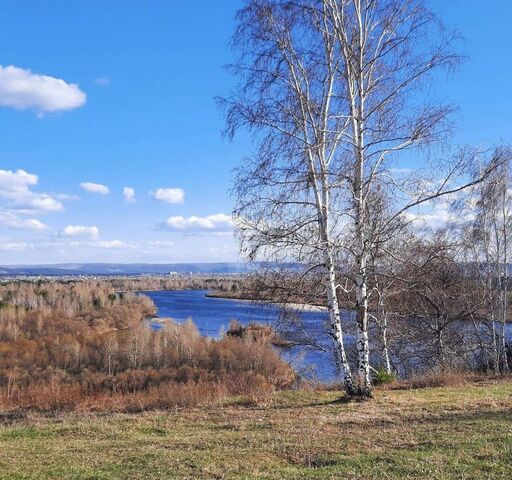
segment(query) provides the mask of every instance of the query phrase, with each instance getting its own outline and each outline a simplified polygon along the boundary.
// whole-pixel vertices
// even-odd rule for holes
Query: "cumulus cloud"
[[[28,218],[30,219],[19,219],[17,220],[13,223],[11,223],[11,227],[20,229],[37,230],[42,230],[48,228],[45,224],[40,221],[36,219]]]
[[[34,174],[31,174],[19,168],[17,171],[7,170],[0,170],[0,193],[7,198],[10,196],[15,196],[20,193],[28,192],[30,186],[36,185],[38,182],[38,176]]]
[[[15,171],[9,170],[0,170],[0,197],[10,200],[9,208],[20,210],[24,210],[29,213],[36,211],[44,212],[51,211],[60,211],[64,208],[61,202],[49,194],[32,192],[30,188],[38,183],[38,176],[20,169]]]
[[[163,222],[162,227],[163,229],[171,231],[216,232],[228,231],[232,229],[233,225],[233,221],[231,216],[221,213],[216,214],[203,217],[193,216],[188,217],[178,216],[172,216]]]
[[[0,224],[10,228],[18,229],[33,230],[42,230],[48,227],[45,224],[36,219],[28,218],[30,219],[23,219],[11,212],[5,211],[0,211]]]
[[[123,189],[123,195],[126,203],[133,203],[136,201],[135,198],[135,191],[133,188],[125,186]]]
[[[31,194],[30,196],[14,201],[10,206],[10,208],[27,211],[27,212],[36,211],[42,211],[46,212],[57,211],[62,211],[64,208],[63,204],[59,201],[47,194]]]
[[[404,217],[407,221],[412,223],[416,228],[421,229],[441,228],[449,224],[462,224],[474,220],[475,215],[472,211],[467,211],[463,214],[454,209],[453,202],[457,199],[457,195],[446,195],[443,199],[436,202],[430,202],[415,211],[405,212]]]
[[[173,204],[183,203],[185,193],[183,189],[179,188],[158,188],[155,192],[151,192],[154,199]]]
[[[88,192],[93,193],[105,195],[110,193],[110,192],[109,188],[105,185],[91,182],[83,182],[79,184],[81,188]]]
[[[70,225],[68,225],[62,230],[61,235],[68,237],[84,237],[97,238],[99,235],[99,230],[97,226]]]
[[[111,240],[106,240],[100,239],[99,230],[97,226],[72,225],[68,225],[60,232],[59,237],[52,242],[47,243],[45,247],[53,246],[65,249],[67,248],[94,249],[124,249],[135,248],[135,245],[117,239]],[[63,237],[67,237],[64,241]]]
[[[21,110],[30,109],[34,110],[40,114],[62,110],[70,110],[84,105],[86,101],[86,95],[77,84],[67,82],[61,79],[34,73],[30,70],[16,67],[11,65],[5,67],[0,65],[0,106],[9,107]]]

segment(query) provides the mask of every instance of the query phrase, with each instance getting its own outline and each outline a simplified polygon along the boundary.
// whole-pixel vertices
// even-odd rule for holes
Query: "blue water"
[[[329,329],[324,327],[328,317],[326,312],[290,311],[287,317],[283,317],[282,311],[278,306],[265,303],[206,297],[206,291],[189,290],[185,291],[165,291],[143,292],[153,300],[158,310],[158,317],[169,317],[179,323],[191,318],[202,335],[219,338],[227,331],[232,320],[236,320],[244,325],[253,322],[270,325],[282,332],[304,332],[297,341],[302,345],[288,349],[279,349],[281,356],[292,365],[296,372],[305,377],[316,378],[322,381],[332,381],[338,379],[332,356],[331,339],[326,333]],[[347,346],[356,341],[353,334],[353,323],[349,319],[349,313],[345,311],[343,320]],[[512,324],[507,324],[507,340],[512,342]],[[317,344],[326,351],[310,346],[303,346],[309,342]],[[161,324],[155,323],[153,328],[159,328]],[[300,319],[301,326],[297,329],[297,323]],[[292,322],[293,327],[286,328]],[[287,339],[292,337],[285,335]]]
[[[328,381],[336,379],[336,373],[330,349],[330,338],[325,334],[324,323],[329,320],[326,312],[308,312],[301,311],[289,312],[288,317],[283,317],[281,309],[275,305],[258,302],[243,301],[232,299],[212,298],[206,296],[207,291],[199,290],[188,290],[184,291],[165,291],[143,292],[152,299],[158,310],[158,317],[169,317],[178,323],[191,319],[197,327],[202,335],[218,338],[229,329],[230,322],[234,319],[244,325],[253,322],[275,326],[282,330],[287,323],[301,321],[303,328],[297,329],[308,333],[309,338],[301,337],[300,344],[311,340],[321,345],[327,352],[323,352],[316,348],[300,346],[280,351],[281,356],[292,365],[297,372],[306,377],[315,377],[323,381]],[[158,328],[159,324],[154,323],[154,328]]]

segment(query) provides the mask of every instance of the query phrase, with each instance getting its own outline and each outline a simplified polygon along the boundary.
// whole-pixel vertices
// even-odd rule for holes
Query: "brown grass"
[[[376,389],[381,390],[399,390],[422,389],[445,387],[462,387],[466,385],[479,383],[500,382],[512,380],[512,374],[477,373],[465,370],[447,370],[445,371],[439,371],[427,372],[423,374],[414,375],[406,379],[401,379],[378,386]]]
[[[181,407],[193,407],[219,404],[227,399],[237,397],[240,403],[248,405],[263,405],[270,401],[275,390],[275,385],[261,374],[247,372],[243,373],[220,377],[216,381],[198,380],[200,381],[188,380],[184,382],[168,381],[144,388],[121,389],[116,391],[101,389],[90,390],[86,387],[77,383],[65,384],[55,382],[31,384],[11,395],[0,397],[0,411],[6,412],[19,411],[59,412],[66,411],[136,412],[152,410],[163,410]]]
[[[404,390],[377,390],[373,401],[361,403],[339,401],[341,392],[293,391],[277,392],[268,406],[249,406],[237,399],[195,407],[175,408],[139,413],[113,413],[67,412],[49,416],[33,412],[0,417],[0,479],[59,480],[225,479],[341,479],[361,480],[402,479],[471,480],[512,478],[512,381],[482,380],[477,383],[468,382],[461,386]],[[137,411],[136,394],[131,407]]]

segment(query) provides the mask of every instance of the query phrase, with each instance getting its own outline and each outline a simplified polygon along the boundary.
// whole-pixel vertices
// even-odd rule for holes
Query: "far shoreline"
[[[209,298],[217,298],[222,299],[243,301],[248,302],[265,303],[295,310],[300,310],[310,312],[327,312],[327,307],[319,305],[309,304],[306,303],[304,304],[296,302],[287,302],[281,303],[266,299],[253,299],[235,295],[228,292],[218,291],[206,291],[208,292],[204,295]]]

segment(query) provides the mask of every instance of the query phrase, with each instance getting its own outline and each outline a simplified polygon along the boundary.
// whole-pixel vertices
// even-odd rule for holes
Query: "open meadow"
[[[93,413],[67,413],[45,416],[36,414],[1,416],[0,437],[0,479],[71,479],[75,480],[152,479],[295,479],[299,478],[316,479],[342,478],[355,479],[503,479],[512,477],[512,379],[498,381],[488,380],[445,387],[398,390],[377,390],[372,402],[340,402],[340,392],[280,391],[269,404],[260,406],[239,404],[235,399],[216,406],[125,414]]]

